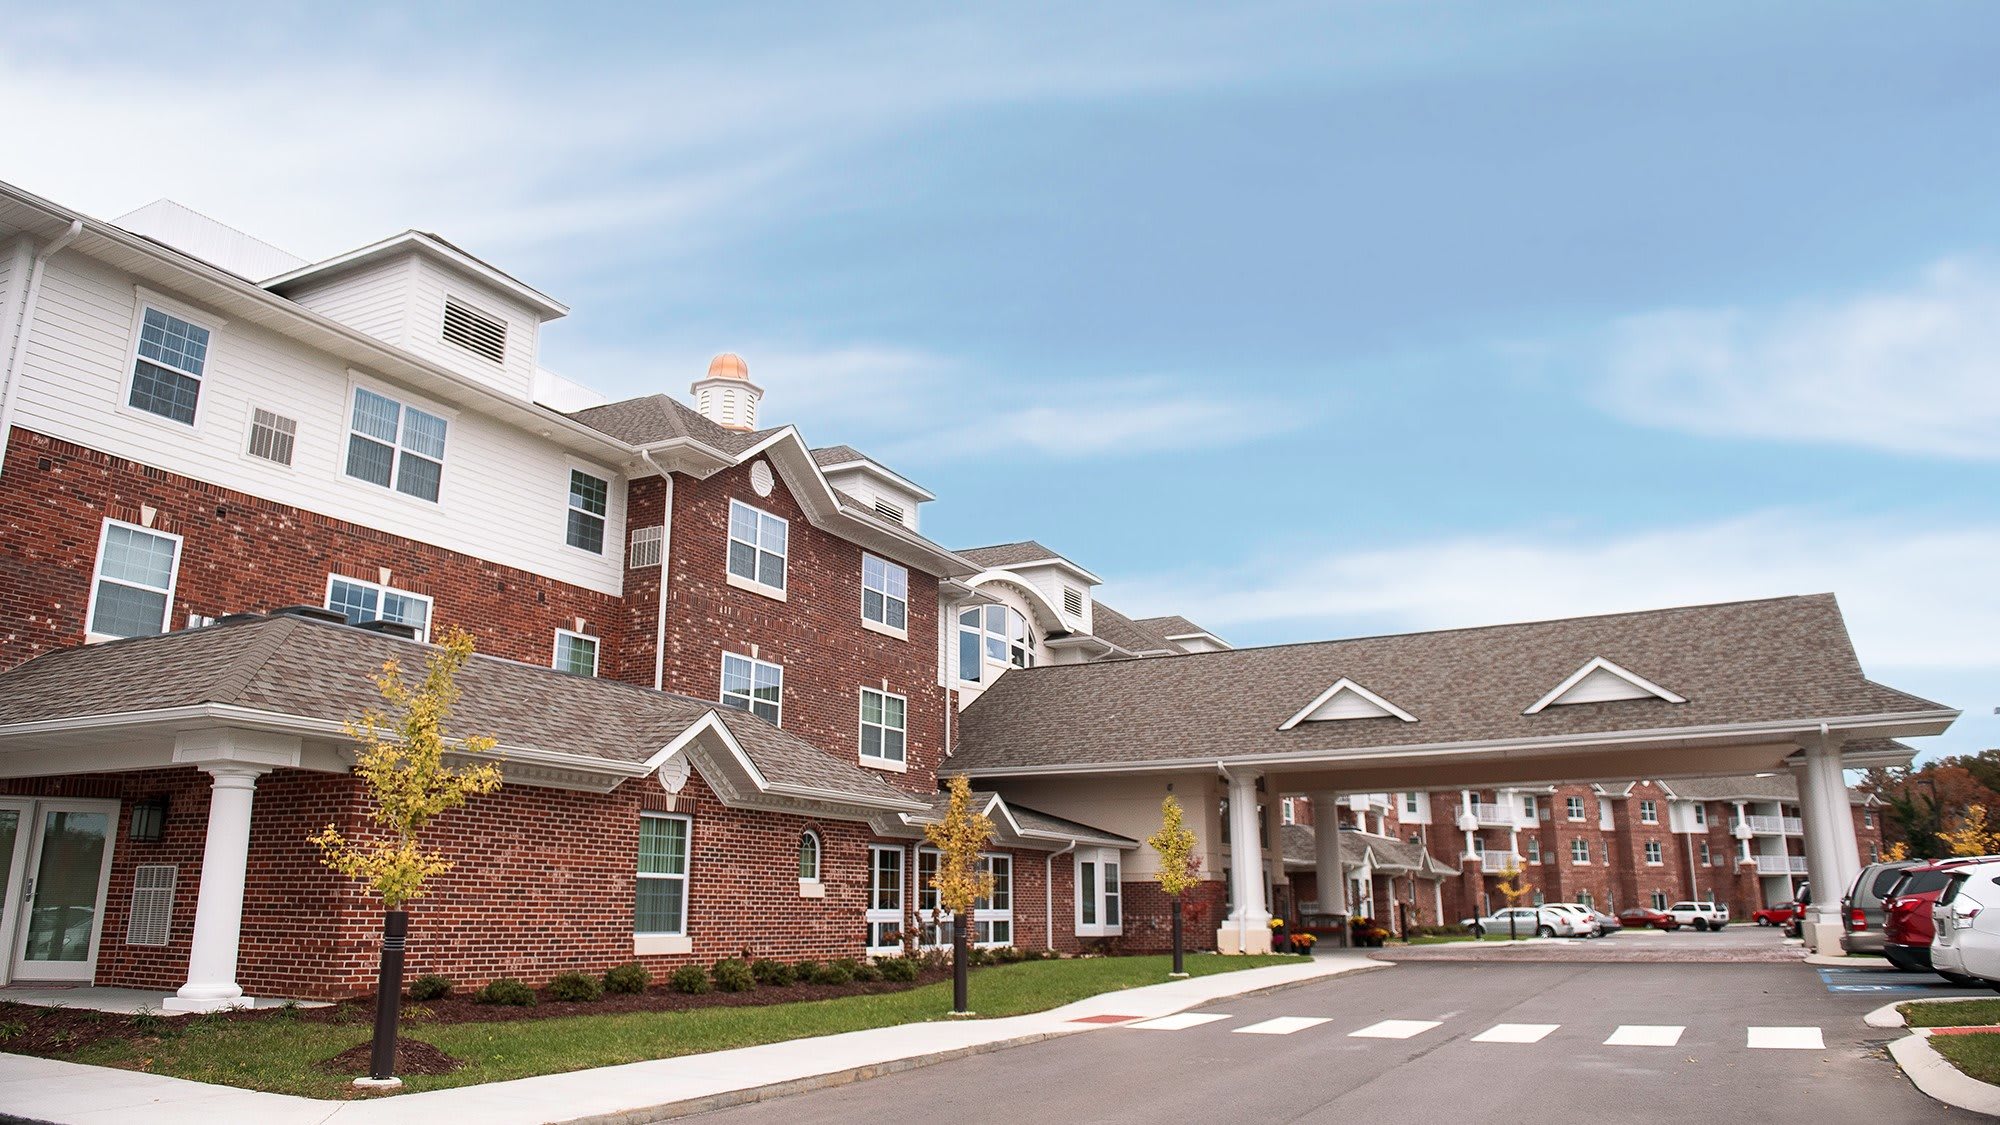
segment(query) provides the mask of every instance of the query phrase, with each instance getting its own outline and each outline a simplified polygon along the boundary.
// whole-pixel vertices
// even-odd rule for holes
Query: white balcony
[[[1805,858],[1800,856],[1772,856],[1761,855],[1754,857],[1759,875],[1806,875],[1807,871]]]
[[[1528,865],[1522,858],[1505,853],[1485,852],[1480,855],[1480,862],[1482,873],[1489,874],[1499,874],[1506,870],[1510,862],[1517,868],[1524,868]]]
[[[1753,835],[1782,836],[1801,836],[1803,832],[1802,819],[1794,817],[1781,817],[1753,815],[1742,818],[1731,818],[1730,827],[1732,833],[1739,823],[1747,823]]]
[[[1519,814],[1519,810],[1513,806],[1483,803],[1474,803],[1470,806],[1474,816],[1481,827],[1490,827],[1513,828],[1531,823]]]

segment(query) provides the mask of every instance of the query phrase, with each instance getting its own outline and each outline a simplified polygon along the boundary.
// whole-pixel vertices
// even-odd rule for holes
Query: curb
[[[1955,1107],[1990,1116],[2000,1116],[2000,1088],[1974,1079],[1961,1072],[1931,1046],[1927,1035],[1921,1031],[1889,1044],[1889,1053],[1917,1089],[1932,1099]]]
[[[1862,970],[1885,969],[1894,968],[1885,958],[1873,955],[1859,957],[1845,954],[1837,955],[1810,953],[1804,959],[1804,963],[1815,966],[1848,968]]]
[[[672,1120],[859,1082],[1116,1025],[1083,1025],[1068,1029],[1040,1032],[1003,1040],[848,1068],[843,1070],[645,1107],[565,1120],[562,1125],[633,1125]],[[1392,967],[1392,963],[1380,962],[1321,977],[1264,986],[1211,999],[1195,1001],[1173,1011],[1272,993]]]
[[[1868,1013],[1862,1021],[1868,1026],[1878,1028],[1899,1028],[1907,1026],[1907,1020],[1898,1009],[1905,1004],[1924,1004],[1959,1003],[1978,998],[1960,997],[1938,997],[1907,1000],[1891,1002]]]

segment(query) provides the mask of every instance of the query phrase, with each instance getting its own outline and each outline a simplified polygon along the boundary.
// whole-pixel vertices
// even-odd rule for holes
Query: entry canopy
[[[1589,779],[1747,774],[1777,769],[1807,744],[1844,745],[1848,767],[1907,761],[1912,751],[1888,739],[1942,733],[1959,711],[1871,681],[1860,667],[1834,595],[1820,594],[1548,621],[1017,670],[993,684],[961,716],[961,745],[945,771],[983,779],[1123,773],[1261,771],[1287,790],[1374,790]],[[1308,722],[1312,706],[1341,700],[1394,705],[1393,717]]]

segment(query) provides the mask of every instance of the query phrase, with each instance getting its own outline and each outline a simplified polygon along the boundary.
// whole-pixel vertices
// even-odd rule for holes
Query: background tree
[[[1951,827],[1939,834],[1950,855],[1956,857],[1975,857],[1993,854],[2000,848],[2000,835],[1989,826],[1986,807],[1980,804],[1973,804],[1963,813],[1953,819]]]
[[[1518,864],[1518,857],[1510,856],[1504,868],[1499,874],[1500,879],[1495,889],[1505,898],[1510,908],[1529,895],[1532,890]],[[1517,915],[1509,912],[1509,941],[1517,938]]]
[[[1869,770],[1863,786],[1884,801],[1883,834],[1885,845],[1903,843],[1914,858],[1940,858],[1954,853],[1943,836],[1977,804],[1988,810],[2000,809],[2000,750],[1988,750],[1979,754],[1946,757],[1915,767]]]
[[[994,833],[992,822],[975,808],[969,781],[962,776],[951,779],[947,811],[942,821],[926,826],[926,840],[941,853],[932,882],[942,907],[953,914],[954,1014],[968,1015],[970,927],[975,923],[971,915],[977,901],[991,895],[994,877],[983,865],[981,852]]]
[[[1183,895],[1199,883],[1200,858],[1196,853],[1197,840],[1193,831],[1185,826],[1183,809],[1175,796],[1169,795],[1163,801],[1161,827],[1146,841],[1158,854],[1158,869],[1155,876],[1163,891],[1172,901],[1172,976],[1185,978],[1183,930]]]
[[[393,1085],[403,959],[408,923],[406,904],[425,895],[427,881],[454,865],[440,853],[423,848],[422,833],[435,817],[464,805],[470,797],[493,792],[502,785],[498,767],[490,762],[453,766],[448,755],[479,756],[491,751],[496,741],[487,735],[452,741],[444,724],[459,695],[454,676],[475,651],[471,636],[454,628],[430,654],[424,679],[414,688],[404,681],[399,664],[391,659],[374,679],[388,710],[372,709],[344,728],[359,746],[354,772],[364,782],[376,831],[367,840],[350,840],[331,823],[313,838],[325,866],[364,883],[383,904],[385,921],[369,1078],[356,1084]]]

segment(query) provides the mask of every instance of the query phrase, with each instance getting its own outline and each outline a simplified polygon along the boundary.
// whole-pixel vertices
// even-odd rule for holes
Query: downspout
[[[664,691],[664,646],[666,631],[666,607],[667,577],[670,558],[671,528],[671,508],[674,490],[671,475],[661,468],[648,451],[642,448],[638,451],[640,458],[659,474],[663,483],[663,503],[660,572],[658,582],[654,681],[653,686],[656,691]]]
[[[84,222],[78,219],[73,221],[65,232],[53,240],[34,257],[25,285],[25,295],[17,322],[13,325],[7,363],[0,377],[0,471],[4,471],[4,454],[10,436],[15,399],[27,353],[27,345],[37,306],[45,265],[48,259],[65,248],[81,234]]]
[[[1050,952],[1054,952],[1053,933],[1053,859],[1059,855],[1066,855],[1072,853],[1078,845],[1078,838],[1071,838],[1068,845],[1058,851],[1048,853],[1045,859],[1045,883],[1044,887],[1045,907],[1045,931],[1046,947]]]

